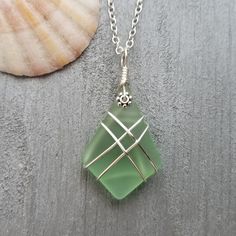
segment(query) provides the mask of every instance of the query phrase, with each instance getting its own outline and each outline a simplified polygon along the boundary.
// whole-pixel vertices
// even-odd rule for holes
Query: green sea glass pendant
[[[156,173],[160,166],[160,160],[159,153],[149,133],[148,126],[144,121],[142,114],[134,102],[131,103],[132,98],[126,90],[121,92],[117,98],[117,102],[112,105],[107,115],[98,128],[94,136],[87,146],[83,156],[83,161],[85,166],[112,195],[115,199],[123,199],[141,184],[147,180],[148,178]]]

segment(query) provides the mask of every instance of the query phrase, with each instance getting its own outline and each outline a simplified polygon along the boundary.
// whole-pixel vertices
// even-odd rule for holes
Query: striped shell
[[[46,74],[57,70],[78,58],[83,51],[88,45],[96,30],[98,25],[99,5],[99,0],[0,0],[0,71],[6,72],[16,75],[36,76]]]

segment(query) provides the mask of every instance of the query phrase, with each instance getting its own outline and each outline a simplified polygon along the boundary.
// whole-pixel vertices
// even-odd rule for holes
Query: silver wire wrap
[[[128,70],[127,66],[123,66],[125,67],[122,67],[122,75],[120,83],[120,87],[123,86],[125,86],[127,83],[128,78],[127,80],[128,76]]]
[[[120,87],[125,86],[127,84],[128,76],[128,70],[127,63],[128,57],[127,59],[128,55],[128,52],[126,48],[125,49],[121,56],[121,63],[122,71],[122,75],[120,83]]]

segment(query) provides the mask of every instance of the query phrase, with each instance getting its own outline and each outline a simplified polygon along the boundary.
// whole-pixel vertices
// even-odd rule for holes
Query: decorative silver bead
[[[125,91],[126,92],[120,92],[116,99],[119,107],[120,106],[121,106],[125,108],[132,103],[132,97],[133,96],[129,95],[129,93]]]

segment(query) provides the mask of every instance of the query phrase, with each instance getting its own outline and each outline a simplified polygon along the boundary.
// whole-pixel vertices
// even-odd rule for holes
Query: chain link
[[[132,20],[132,27],[130,31],[129,30],[129,35],[124,47],[120,45],[121,41],[119,36],[118,35],[117,23],[116,19],[115,12],[114,0],[107,0],[108,6],[108,14],[109,14],[111,30],[113,34],[112,37],[112,42],[115,44],[116,48],[115,50],[118,55],[122,53],[127,50],[127,51],[133,47],[134,45],[134,38],[136,34],[136,27],[139,21],[139,17],[143,7],[143,0],[137,0],[134,17]]]

